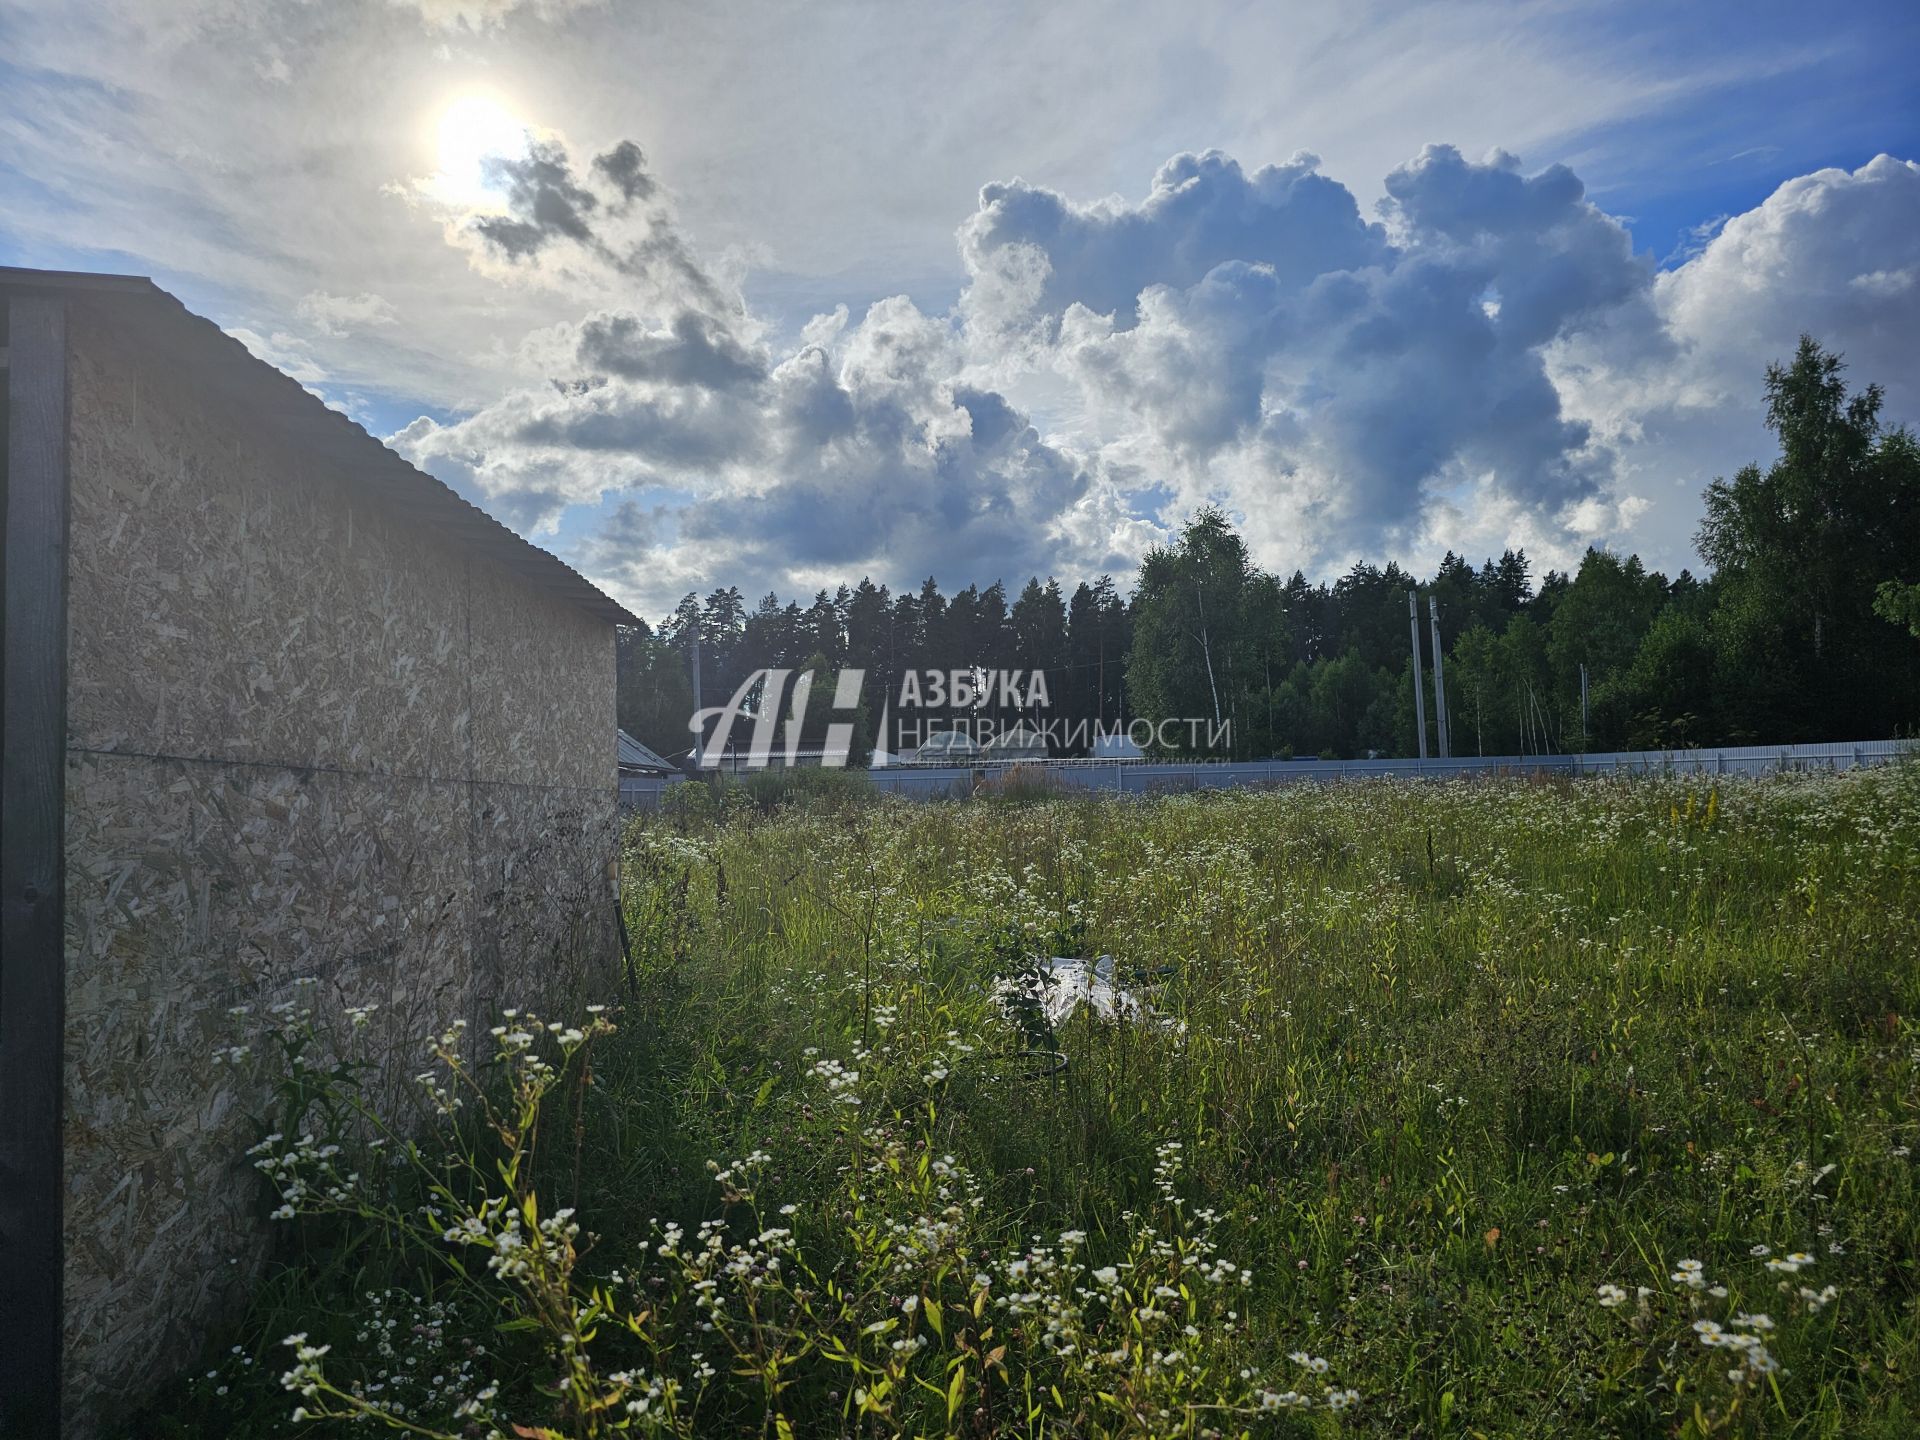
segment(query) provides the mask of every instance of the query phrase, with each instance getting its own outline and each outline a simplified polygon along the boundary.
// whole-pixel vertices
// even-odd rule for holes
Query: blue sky
[[[1595,201],[1627,220],[1637,246],[1667,260],[1685,245],[1694,226],[1754,208],[1782,181],[1827,167],[1855,168],[1881,151],[1908,158],[1920,153],[1920,89],[1913,72],[1920,55],[1920,6],[1874,2],[1856,6],[1768,5],[1671,5],[1604,16],[1599,24],[1642,32],[1663,50],[1696,56],[1705,67],[1729,44],[1779,65],[1643,117],[1626,117],[1576,141],[1566,157],[1579,169],[1583,150],[1609,155],[1608,180],[1595,186]]]
[[[1688,565],[1701,485],[1766,450],[1756,403],[1760,372],[1809,328],[1888,388],[1891,414],[1920,419],[1919,7],[1910,5],[1060,4],[625,6],[582,0],[345,0],[341,3],[0,3],[0,263],[145,272],[409,455],[649,614],[718,584],[791,593],[867,574],[894,584],[1130,574],[1141,553],[1201,502],[1227,504],[1265,564],[1325,576],[1362,557],[1430,567],[1442,553],[1525,545],[1543,569],[1598,543]]]

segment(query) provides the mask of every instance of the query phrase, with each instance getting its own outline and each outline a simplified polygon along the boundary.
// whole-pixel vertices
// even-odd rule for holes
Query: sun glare
[[[516,158],[525,154],[530,143],[526,125],[491,97],[473,95],[454,101],[442,114],[438,127],[438,171],[434,178],[435,189],[445,200],[462,205],[482,205],[499,198],[499,189],[486,175],[486,160],[497,158]]]

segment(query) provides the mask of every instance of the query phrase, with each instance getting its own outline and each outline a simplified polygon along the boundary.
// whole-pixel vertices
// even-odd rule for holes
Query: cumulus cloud
[[[1608,458],[1584,423],[1565,415],[1546,367],[1544,347],[1591,328],[1633,334],[1644,350],[1659,343],[1645,325],[1654,274],[1618,223],[1588,202],[1579,178],[1560,165],[1529,176],[1503,152],[1474,163],[1449,146],[1432,146],[1388,176],[1378,219],[1364,222],[1354,196],[1304,156],[1248,174],[1217,152],[1170,160],[1138,207],[1110,200],[1086,205],[1022,184],[988,186],[960,238],[975,284],[962,308],[984,343],[1019,332],[1032,358],[1073,379],[1094,419],[1091,432],[1157,447],[1185,503],[1222,497],[1272,536],[1311,556],[1334,545],[1365,551],[1414,537],[1438,492],[1481,479],[1512,501],[1549,519],[1591,500],[1608,481]]]
[[[1754,389],[1753,356],[1786,356],[1802,331],[1831,338],[1845,351],[1856,370],[1914,399],[1920,391],[1920,220],[1920,164],[1882,155],[1853,171],[1829,168],[1787,181],[1755,209],[1731,218],[1692,261],[1659,277],[1656,299],[1662,316],[1688,353],[1689,399],[1707,405]]]
[[[627,595],[684,593],[687,588],[697,588],[705,577],[696,570],[690,574],[683,555],[676,564],[674,528],[670,508],[659,504],[649,506],[634,498],[620,500],[570,557],[599,582]]]
[[[658,603],[669,598],[662,578],[699,586],[729,579],[770,586],[822,567],[903,576],[1045,569],[1066,542],[1067,518],[1089,491],[1089,473],[1074,457],[1042,440],[1028,417],[1001,395],[956,378],[950,327],[899,297],[876,304],[845,336],[839,357],[809,343],[770,367],[755,353],[730,350],[683,322],[679,333],[650,330],[634,315],[595,316],[579,326],[578,358],[593,373],[559,378],[546,391],[520,391],[451,426],[419,420],[392,439],[402,453],[523,519],[550,524],[567,505],[613,498],[613,519],[573,557],[595,575]],[[645,541],[651,558],[669,535],[680,562],[662,572],[617,560],[625,540]],[[636,510],[631,491],[672,492],[681,498]]]
[[[652,330],[636,317],[626,314],[595,317],[580,328],[579,353],[580,362],[590,370],[630,379],[718,390],[756,382],[766,377],[765,359],[708,316],[686,310],[674,318],[665,330]]]
[[[681,233],[637,146],[624,142],[580,168],[557,140],[541,140],[522,157],[496,162],[502,208],[454,230],[504,263],[506,277],[558,261],[591,263],[631,293],[632,307],[600,311],[542,336],[538,351],[556,359],[545,385],[522,387],[450,425],[422,418],[392,438],[399,450],[526,526],[549,528],[569,505],[606,503],[611,509],[573,558],[610,584],[658,604],[666,585],[742,579],[759,586],[828,566],[900,576],[1045,567],[1065,542],[1065,518],[1090,490],[1084,464],[1041,438],[1028,416],[996,390],[968,378],[955,326],[899,296],[876,303],[855,323],[843,307],[814,321],[784,356],[769,352],[743,307],[720,287]]]
[[[1764,367],[1790,358],[1802,332],[1844,355],[1853,384],[1881,383],[1890,420],[1920,420],[1920,285],[1920,165],[1882,155],[1855,170],[1825,169],[1787,181],[1753,209],[1724,220],[1686,262],[1657,276],[1650,299],[1660,349],[1652,353],[1632,334],[1644,319],[1617,332],[1598,325],[1549,348],[1549,370],[1565,409],[1601,436],[1613,458],[1616,493],[1640,496],[1641,506],[1621,516],[1613,533],[1682,537],[1663,558],[1671,566],[1693,563],[1683,541],[1698,525],[1700,489],[1710,480],[1773,453],[1762,415]]]
[[[599,203],[593,194],[575,182],[567,152],[551,141],[532,143],[521,157],[492,156],[483,162],[483,174],[504,190],[509,214],[477,216],[470,224],[477,236],[511,260],[530,259],[554,241],[571,240],[589,246],[596,240],[588,218]]]
[[[1016,180],[987,186],[957,234],[969,284],[949,314],[929,313],[903,296],[818,315],[779,345],[694,250],[639,147],[625,141],[581,164],[557,138],[497,164],[501,207],[449,231],[511,280],[587,270],[604,306],[539,335],[546,376],[446,426],[422,419],[395,436],[396,446],[524,526],[551,526],[570,505],[602,505],[596,529],[570,557],[634,603],[659,610],[683,590],[721,584],[798,589],[820,575],[963,583],[1034,572],[1125,569],[1203,499],[1228,503],[1264,564],[1324,571],[1354,559],[1523,544],[1547,564],[1621,537],[1674,501],[1653,487],[1650,435],[1673,437],[1688,406],[1723,417],[1732,384],[1757,393],[1759,369],[1806,327],[1862,355],[1874,379],[1910,375],[1920,267],[1920,168],[1890,160],[1806,177],[1707,234],[1685,264],[1661,274],[1564,165],[1531,172],[1499,150],[1477,161],[1439,144],[1392,170],[1372,216],[1308,154],[1249,172],[1219,152],[1174,157],[1139,201],[1082,200]],[[377,324],[334,296],[314,316]]]
[[[610,184],[627,204],[650,200],[658,191],[657,183],[648,172],[644,152],[632,140],[623,140],[610,150],[596,157],[593,162],[593,170]]]
[[[1387,246],[1381,226],[1363,221],[1353,195],[1342,184],[1318,175],[1318,157],[1303,151],[1283,165],[1266,165],[1249,176],[1235,160],[1217,151],[1175,156],[1155,175],[1147,198],[1137,206],[1112,198],[1085,204],[1017,179],[983,187],[977,212],[960,227],[960,247],[971,278],[968,306],[979,320],[1008,327],[1032,316],[1056,318],[1073,304],[1130,324],[1142,292],[1158,285],[1185,289],[1221,263],[1236,262],[1266,266],[1280,285],[1297,287],[1328,271],[1360,268],[1381,258]]]

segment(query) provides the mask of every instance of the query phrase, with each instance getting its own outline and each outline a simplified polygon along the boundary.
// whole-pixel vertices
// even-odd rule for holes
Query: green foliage
[[[1578,698],[1580,665],[1586,664],[1590,678],[1621,675],[1631,666],[1643,640],[1668,601],[1665,577],[1647,573],[1636,555],[1622,560],[1608,551],[1589,549],[1554,613],[1548,628],[1547,650],[1553,695]],[[1577,722],[1568,737],[1574,744],[1557,748],[1579,748]]]
[[[1898,630],[1920,633],[1920,588],[1909,578],[1920,547],[1920,445],[1906,429],[1884,427],[1878,387],[1849,395],[1840,359],[1805,338],[1792,362],[1766,372],[1766,417],[1781,441],[1779,458],[1708,487],[1698,546],[1717,572],[1705,583],[1685,571],[1670,581],[1634,557],[1590,548],[1573,574],[1546,573],[1535,589],[1526,553],[1510,550],[1476,568],[1450,551],[1428,581],[1390,564],[1358,563],[1330,584],[1262,572],[1222,511],[1206,508],[1143,563],[1130,607],[1105,575],[1067,598],[1056,581],[1031,578],[1011,606],[1000,584],[943,595],[934,580],[896,596],[870,582],[783,607],[772,594],[750,615],[734,589],[687,597],[660,633],[622,642],[621,724],[667,754],[686,750],[684,662],[693,633],[702,636],[707,691],[724,696],[757,667],[863,668],[871,695],[895,695],[905,671],[973,667],[1044,674],[1050,703],[1032,714],[995,696],[982,708],[924,710],[914,716],[924,734],[963,718],[1004,728],[1019,718],[1062,722],[1060,732],[1135,719],[1205,722],[1203,731],[1169,730],[1172,753],[1246,759],[1291,752],[1416,754],[1406,595],[1423,590],[1418,638],[1429,727],[1438,713],[1425,597],[1439,601],[1454,753],[1486,755],[1885,736],[1920,723],[1920,652]],[[875,744],[871,704],[858,717],[859,754]]]
[[[801,718],[800,745],[840,751],[843,747],[835,731],[839,726],[849,729],[840,765],[865,768],[871,759],[873,723],[866,696],[861,693],[851,715],[838,715],[834,710],[836,678],[825,654],[816,650],[801,668],[810,679],[805,708]]]
[[[974,789],[973,796],[978,799],[1018,804],[1028,804],[1067,798],[1074,793],[1074,788],[1054,769],[1039,765],[1015,765],[1004,770],[991,774]]]
[[[1641,750],[1683,748],[1725,733],[1719,721],[1722,700],[1714,681],[1717,653],[1710,621],[1686,608],[1675,604],[1659,613],[1626,669],[1600,686],[1592,699],[1597,733],[1624,737],[1624,748]]]
[[[1877,615],[1891,623],[1903,626],[1916,638],[1920,638],[1920,584],[1907,585],[1891,580],[1880,583],[1876,590],[1874,610]]]
[[[1251,564],[1245,544],[1219,510],[1204,509],[1188,524],[1176,546],[1153,549],[1143,562],[1134,602],[1134,642],[1127,661],[1127,680],[1135,712],[1149,719],[1201,719],[1218,728],[1230,720],[1262,671],[1261,641],[1274,635],[1281,616],[1277,586]],[[1176,754],[1214,753],[1204,737],[1197,744],[1184,735],[1169,749]]]
[[[1497,633],[1479,624],[1462,636],[1447,664],[1454,753],[1482,755],[1537,754],[1565,748],[1569,737],[1563,725],[1564,712],[1554,685],[1547,632],[1528,615],[1522,613]]]
[[[792,768],[772,768],[748,773],[730,784],[737,785],[761,812],[770,813],[787,805],[831,811],[871,799],[875,792],[867,773],[860,770],[814,766],[801,766]]]
[[[665,758],[686,754],[692,742],[687,722],[693,711],[691,685],[682,660],[673,647],[643,626],[620,631],[617,647],[616,713],[618,726]]]
[[[1724,731],[1788,740],[1833,733],[1838,715],[1849,733],[1883,735],[1912,722],[1920,694],[1920,656],[1875,614],[1879,586],[1920,554],[1920,448],[1907,430],[1881,428],[1881,392],[1875,384],[1849,396],[1840,359],[1804,336],[1790,365],[1770,367],[1766,379],[1767,421],[1780,438],[1781,456],[1764,471],[1752,465],[1708,487],[1698,546],[1716,568],[1715,674],[1723,693]]]
[[[242,1322],[138,1436],[367,1434],[403,1422],[423,1435],[1598,1435],[1907,1437],[1920,1417],[1919,1058],[1908,1017],[1920,1006],[1920,769],[1887,770],[1740,781],[1341,785],[1128,800],[734,811],[637,825],[624,869],[637,966],[624,1004],[574,1031],[513,1013],[475,1050],[450,1029],[423,1074],[424,1119],[362,1092],[367,1027],[333,1034],[281,1014],[235,1060],[290,1077],[258,1160],[288,1242]],[[1027,1014],[997,997],[1038,955],[1113,955],[1118,982],[1149,1010]],[[288,1423],[291,1407],[372,1417]]]

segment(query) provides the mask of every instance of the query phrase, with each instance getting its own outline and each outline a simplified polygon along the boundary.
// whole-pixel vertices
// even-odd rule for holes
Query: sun
[[[432,181],[434,190],[445,200],[459,205],[482,206],[501,199],[499,188],[487,175],[487,160],[522,157],[530,145],[529,128],[506,107],[487,95],[468,95],[453,102],[442,112],[438,125],[438,170]]]

